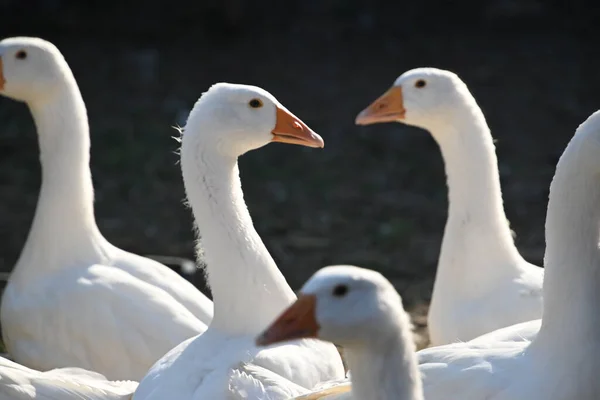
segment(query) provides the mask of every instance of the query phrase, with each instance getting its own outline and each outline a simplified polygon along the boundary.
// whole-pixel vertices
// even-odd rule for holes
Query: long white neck
[[[398,315],[389,321],[395,321],[394,328],[379,333],[360,345],[346,347],[346,354],[349,368],[352,374],[352,398],[357,399],[384,400],[423,400],[422,382],[415,353],[415,347],[409,327],[410,323],[408,315],[403,310],[399,310]]]
[[[33,222],[25,245],[15,269],[12,279],[17,280],[31,275],[36,276],[70,267],[88,259],[90,254],[98,251],[104,239],[99,232],[94,217],[92,180],[89,165],[90,140],[86,109],[74,78],[68,76],[64,83],[51,98],[29,105],[38,132],[42,177],[41,188]]]
[[[232,334],[255,334],[261,331],[287,307],[296,297],[270,255],[255,229],[243,198],[237,159],[221,155],[206,149],[202,144],[195,143],[192,134],[185,133],[182,140],[181,157],[182,171],[187,197],[192,208],[196,224],[200,232],[209,284],[214,299],[214,317],[210,326]]]
[[[557,166],[555,175],[551,184],[546,223],[546,241],[544,291],[544,308],[541,328],[538,337],[539,345],[546,343],[550,347],[562,348],[567,339],[570,343],[585,343],[580,348],[589,350],[587,344],[596,343],[600,333],[600,316],[597,309],[600,299],[600,170],[597,160],[600,149],[600,144],[595,137],[589,138],[576,134],[569,144]]]
[[[461,280],[466,284],[472,286],[464,278],[476,280],[476,287],[481,287],[481,281],[495,279],[499,274],[512,273],[511,269],[522,260],[514,244],[504,210],[496,155],[492,137],[482,112],[472,98],[464,98],[462,104],[458,104],[451,120],[435,126],[431,131],[441,150],[445,164],[449,194],[448,199],[449,204],[448,215],[440,257],[438,272],[440,279]],[[469,270],[468,274],[464,274],[466,268],[472,269],[475,265],[477,270]],[[499,268],[498,264],[504,264],[506,267]],[[474,261],[464,258],[472,257]]]

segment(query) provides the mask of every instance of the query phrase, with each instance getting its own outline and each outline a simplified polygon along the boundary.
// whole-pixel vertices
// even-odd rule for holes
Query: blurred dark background
[[[397,124],[355,127],[354,116],[387,88],[405,70],[425,65],[453,70],[465,80],[486,114],[497,144],[506,210],[522,255],[540,266],[544,248],[543,230],[548,188],[557,159],[579,123],[600,106],[599,6],[591,1],[498,0],[453,2],[440,0],[415,1],[297,0],[252,2],[240,0],[188,1],[0,0],[0,37],[21,35],[39,36],[57,44],[72,67],[87,105],[91,128],[97,218],[100,229],[113,244],[133,252],[194,257],[191,212],[182,205],[184,196],[171,125],[183,124],[194,102],[211,84],[220,81],[254,84],[265,88],[326,139],[324,151],[275,144],[246,155],[239,161],[246,199],[257,229],[294,289],[299,287],[316,269],[331,263],[349,263],[380,270],[395,284],[422,329],[447,212],[446,188],[442,160],[436,145],[427,133]],[[10,271],[25,240],[35,208],[40,180],[37,137],[26,106],[0,98],[0,271]],[[201,273],[191,278],[203,288]]]

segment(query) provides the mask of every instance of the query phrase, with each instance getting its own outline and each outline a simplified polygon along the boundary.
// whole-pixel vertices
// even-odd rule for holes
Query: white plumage
[[[470,340],[497,329],[541,317],[543,307],[542,296],[543,269],[524,261],[515,247],[504,211],[496,156],[492,137],[482,112],[465,84],[453,73],[432,68],[418,68],[405,73],[396,80],[392,88],[357,116],[357,123],[365,125],[380,122],[395,121],[419,127],[429,131],[440,147],[445,164],[449,194],[449,209],[428,318],[428,326],[432,346]]]
[[[334,266],[321,269],[308,280],[301,290],[297,302],[291,306],[257,338],[257,342],[266,345],[297,338],[316,337],[343,345],[352,377],[352,392],[347,381],[329,382],[326,388],[299,396],[295,400],[313,399],[326,400],[342,399],[397,400],[422,400],[423,396],[420,377],[411,330],[410,320],[402,306],[402,300],[390,282],[377,272],[352,266]]]
[[[272,400],[287,399],[302,389],[313,389],[319,382],[343,378],[344,370],[339,354],[333,345],[313,340],[305,340],[264,349],[254,346],[254,337],[296,297],[265,247],[254,227],[243,198],[237,160],[242,154],[275,141],[315,147],[323,147],[322,139],[288,111],[269,93],[257,87],[219,83],[210,88],[197,102],[190,114],[181,141],[181,166],[187,197],[201,236],[208,281],[213,295],[215,311],[213,320],[205,333],[186,341],[171,351],[155,364],[142,381],[134,396],[135,400],[211,400],[244,398]]]
[[[546,302],[538,334],[531,340],[514,336],[518,331],[527,335],[539,327],[539,321],[531,321],[490,333],[472,341],[428,348],[417,353],[425,400],[467,399],[472,400],[550,400],[595,399],[600,397],[600,383],[596,377],[600,362],[600,349],[597,345],[600,332],[597,309],[600,281],[597,269],[600,265],[600,206],[600,112],[596,112],[580,126],[560,159],[551,185],[546,223],[546,240],[544,296]],[[303,326],[318,326],[320,331],[328,328],[321,310],[317,305],[316,323]],[[359,332],[380,325],[384,329],[386,321],[374,320],[353,328]],[[363,363],[361,373],[365,370],[374,374],[371,381],[375,382],[381,369],[371,368],[377,363]],[[349,361],[355,392],[359,381],[357,370],[349,356]],[[293,331],[294,326],[291,315],[286,315],[282,332]],[[350,393],[332,397],[319,397],[319,393],[312,393],[313,399],[352,399]],[[358,399],[376,399],[377,388],[353,398]],[[275,330],[264,334],[258,340],[264,343],[275,342],[267,339],[279,333]],[[354,301],[357,305],[352,314],[355,319],[361,308],[367,308],[363,301]],[[341,319],[346,315],[332,307],[333,315]],[[347,336],[356,335],[353,330],[346,326]],[[298,336],[309,336],[304,328]],[[301,291],[310,293],[311,285]],[[383,383],[387,376],[380,376]]]
[[[129,381],[109,381],[100,374],[77,368],[70,368],[56,369],[45,372],[36,371],[22,366],[4,358],[0,357],[0,399],[9,400],[129,400],[137,385],[137,382]]]
[[[423,375],[426,400],[447,399],[450,392],[455,398],[513,400],[518,399],[543,400],[591,399],[600,397],[600,384],[596,376],[600,363],[600,350],[597,346],[600,329],[597,308],[600,283],[598,271],[600,264],[599,236],[600,206],[600,112],[596,112],[579,127],[560,159],[551,185],[546,223],[546,239],[544,297],[544,312],[537,336],[531,334],[539,325],[539,321],[532,321],[486,335],[470,343],[460,343],[419,351],[419,360]],[[517,332],[524,333],[525,339],[515,336]]]
[[[101,235],[95,221],[93,206],[93,190],[89,162],[90,138],[85,106],[73,75],[62,55],[51,43],[35,38],[10,38],[0,42],[0,70],[4,80],[0,94],[27,103],[37,127],[42,169],[42,182],[35,217],[25,245],[4,292],[0,316],[7,349],[17,362],[41,370],[63,367],[79,367],[100,372],[110,379],[141,379],[156,360],[182,341],[204,331],[212,316],[212,302],[190,283],[169,268],[152,260],[129,253],[113,246]]]

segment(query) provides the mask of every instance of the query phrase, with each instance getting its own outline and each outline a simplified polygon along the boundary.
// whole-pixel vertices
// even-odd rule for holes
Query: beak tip
[[[361,126],[367,125],[366,124],[364,119],[366,112],[366,110],[362,110],[356,117],[355,120],[355,124]]]
[[[316,133],[312,131],[312,135],[311,135],[314,141],[316,149],[317,148],[324,148],[324,141],[322,137]]]

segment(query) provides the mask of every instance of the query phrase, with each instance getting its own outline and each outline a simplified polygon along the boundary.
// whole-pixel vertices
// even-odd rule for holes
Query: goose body
[[[6,400],[129,400],[137,386],[137,382],[129,381],[109,381],[100,374],[77,368],[68,368],[56,369],[44,372],[33,370],[13,362],[5,358],[0,357],[0,398]]]
[[[323,140],[267,92],[257,87],[221,83],[212,86],[197,102],[190,114],[181,139],[181,165],[186,194],[200,234],[208,281],[214,300],[214,317],[206,332],[180,344],[156,363],[141,382],[134,400],[165,400],[175,398],[180,400],[229,399],[288,399],[300,391],[313,388],[320,382],[345,377],[340,355],[333,345],[313,340],[304,340],[262,349],[254,346],[254,337],[287,306],[295,300],[295,295],[278,269],[255,229],[243,198],[237,159],[245,153],[274,141],[322,148]]]
[[[351,266],[325,267],[313,275],[301,290],[298,300],[290,307],[258,337],[257,343],[267,345],[291,339],[314,337],[328,340],[343,345],[351,373],[352,390],[347,382],[340,382],[336,385],[331,384],[325,389],[304,394],[295,399],[331,400],[335,399],[404,400],[424,400],[409,317],[404,311],[400,297],[390,282],[377,272]]]
[[[542,319],[538,319],[517,324],[490,332],[470,341],[472,343],[481,343],[503,341],[515,342],[516,341],[522,341],[531,342],[537,335],[541,326]]]
[[[465,84],[453,73],[432,68],[420,68],[406,72],[397,79],[392,88],[358,115],[356,122],[363,125],[381,122],[395,121],[427,129],[439,145],[444,158],[449,192],[449,208],[428,317],[428,326],[431,344],[435,346],[460,341],[467,341],[494,330],[541,317],[543,307],[542,294],[543,270],[525,261],[515,247],[504,211],[496,156],[492,137],[482,112]]]
[[[93,206],[93,189],[89,164],[89,130],[85,106],[73,75],[62,55],[52,43],[34,38],[11,38],[0,41],[0,95],[27,103],[34,118],[38,134],[42,172],[42,184],[33,223],[23,250],[4,291],[0,313],[4,341],[10,354],[18,363],[40,370],[64,367],[79,367],[99,372],[111,379],[140,380],[156,360],[182,341],[203,332],[212,317],[212,302],[190,283],[169,268],[155,261],[122,250],[110,244],[100,233],[95,221]]]

